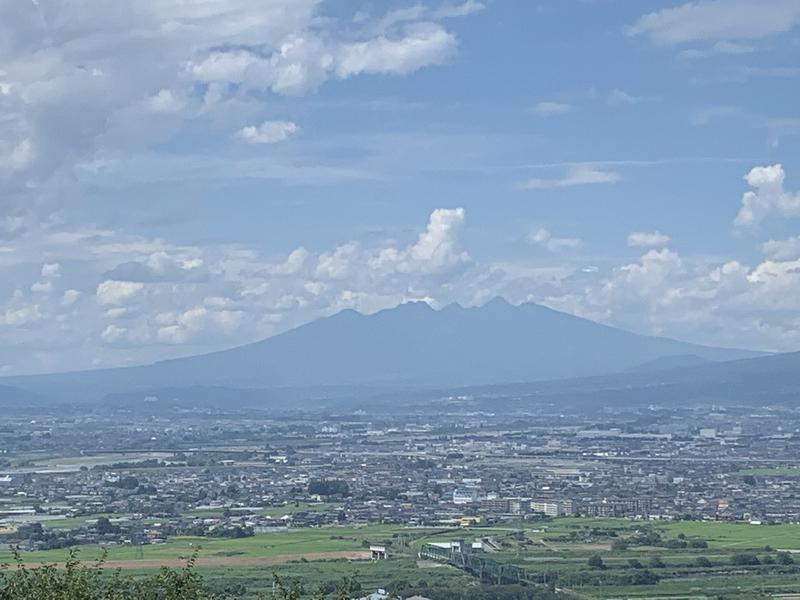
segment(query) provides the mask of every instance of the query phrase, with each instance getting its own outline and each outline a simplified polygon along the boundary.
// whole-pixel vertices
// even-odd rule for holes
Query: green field
[[[232,584],[254,591],[264,590],[273,571],[291,578],[299,578],[312,588],[355,573],[367,590],[400,582],[410,586],[469,586],[477,583],[475,578],[452,567],[417,562],[416,554],[426,542],[491,537],[501,550],[483,555],[495,561],[522,566],[533,582],[544,577],[556,580],[582,598],[709,598],[721,595],[744,598],[762,590],[772,593],[800,593],[800,578],[792,565],[782,566],[775,562],[777,549],[800,549],[800,525],[751,525],[744,523],[688,521],[671,522],[616,519],[559,518],[500,527],[446,528],[407,528],[391,525],[380,525],[294,529],[239,539],[174,537],[164,544],[111,547],[108,561],[125,561],[131,573],[145,572],[145,562],[137,567],[137,561],[184,561],[200,547],[200,568],[212,583]],[[688,540],[706,540],[707,548],[674,548],[636,545],[612,550],[613,541],[627,538],[648,529],[659,531],[664,542],[683,536]],[[365,542],[391,542],[391,560],[377,562],[337,559],[306,562],[305,556],[364,550]],[[626,585],[621,578],[636,572],[630,561],[638,561],[662,579],[655,585]],[[23,560],[29,563],[64,561],[66,550],[24,553]],[[732,566],[732,556],[745,550],[759,557],[763,564],[743,567]],[[102,553],[98,547],[83,547],[79,556],[90,563]],[[592,570],[586,563],[593,554],[601,554],[606,570]],[[256,564],[246,559],[268,559],[285,557],[287,564]],[[696,560],[701,556],[711,561],[711,566],[699,567]],[[10,562],[12,553],[2,552],[0,562]],[[276,508],[307,510],[309,505]],[[231,562],[224,568],[213,558]],[[587,575],[595,578],[587,584],[583,578]]]
[[[777,549],[800,549],[800,525],[796,524],[761,525],[752,525],[745,523],[711,522],[694,521],[682,521],[664,525],[662,529],[674,535],[682,533],[689,537],[700,537],[706,540],[711,548],[730,549],[758,549],[768,545]]]
[[[197,547],[201,548],[201,557],[223,556],[266,557],[357,550],[362,549],[362,541],[388,539],[397,527],[375,525],[361,528],[347,527],[313,528],[284,531],[237,539],[177,537],[171,539],[165,543],[140,546],[109,546],[108,560],[171,560],[187,558]],[[34,562],[54,562],[63,560],[66,550],[53,550],[23,553],[24,560]],[[81,559],[94,560],[101,555],[101,549],[93,546],[81,547]],[[11,551],[0,552],[0,563],[12,561]]]
[[[800,467],[790,466],[785,466],[781,467],[766,467],[745,469],[738,472],[739,475],[764,476],[768,477],[770,476],[779,477],[783,476],[794,477],[800,477]]]

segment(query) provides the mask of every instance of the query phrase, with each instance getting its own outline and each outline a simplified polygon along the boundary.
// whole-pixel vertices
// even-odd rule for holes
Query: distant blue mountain
[[[25,405],[30,406],[38,404],[43,400],[37,394],[12,386],[0,385],[0,407],[23,406]]]
[[[444,391],[438,396],[474,398],[475,402],[468,409],[493,408],[523,408],[533,405],[602,407],[655,405],[660,406],[695,405],[800,406],[800,351],[720,362],[707,361],[700,364],[682,366],[670,365],[668,360],[650,362],[645,369],[633,369],[609,375],[500,385],[474,386]],[[666,368],[657,371],[656,364],[664,362]]]
[[[110,394],[165,387],[213,386],[256,389],[263,388],[355,385],[402,388],[488,384],[572,378],[619,373],[649,362],[689,356],[706,361],[722,361],[760,356],[757,352],[701,346],[664,338],[638,335],[530,303],[514,306],[499,298],[483,306],[469,309],[454,304],[437,311],[424,303],[408,303],[367,316],[349,309],[259,342],[219,352],[166,361],[145,366],[45,375],[7,378],[6,383],[52,398],[94,400]]]
[[[641,373],[662,371],[667,370],[686,367],[691,367],[703,365],[714,361],[692,354],[684,355],[664,356],[635,366],[627,371],[631,373]]]

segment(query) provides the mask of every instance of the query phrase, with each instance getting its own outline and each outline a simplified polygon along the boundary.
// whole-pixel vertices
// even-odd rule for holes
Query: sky
[[[368,314],[407,301],[478,306],[498,295],[513,303],[534,302],[628,330],[711,345],[779,351],[800,350],[800,2],[796,0],[718,0],[631,2],[623,0],[143,0],[121,3],[99,0],[0,0],[0,374],[34,373],[137,364],[231,347],[264,338],[349,307]]]

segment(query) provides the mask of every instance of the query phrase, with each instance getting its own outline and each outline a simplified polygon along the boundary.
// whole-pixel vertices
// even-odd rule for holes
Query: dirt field
[[[309,561],[338,559],[357,560],[369,560],[371,555],[369,551],[339,551],[335,552],[326,552],[264,557],[242,556],[235,556],[199,557],[197,563],[198,568],[209,567],[264,566],[284,564],[305,559]],[[132,560],[109,560],[104,563],[104,569],[110,570],[121,569],[157,569],[163,566],[171,568],[183,568],[187,561],[179,559],[160,560],[154,559],[134,559]],[[24,563],[25,568],[32,568],[41,567],[43,563]],[[63,568],[63,563],[55,563],[58,568]],[[12,569],[17,567],[12,565]]]

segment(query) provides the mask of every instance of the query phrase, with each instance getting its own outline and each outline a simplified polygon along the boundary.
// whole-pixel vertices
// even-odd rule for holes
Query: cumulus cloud
[[[237,84],[245,89],[268,91],[284,95],[300,95],[317,87],[333,76],[344,79],[363,74],[377,74],[400,75],[411,73],[424,67],[441,64],[453,55],[457,47],[456,36],[434,22],[407,23],[399,32],[354,42],[334,42],[308,31],[289,37],[272,54],[265,54],[258,48],[239,48],[232,50],[214,50],[205,57],[189,64],[188,71],[191,78],[207,83]]]
[[[297,125],[292,122],[278,120],[276,121],[266,121],[257,126],[248,126],[241,129],[237,134],[239,138],[249,143],[258,144],[270,144],[285,141],[297,131]]]
[[[42,265],[41,272],[41,277],[57,277],[60,273],[60,264],[56,263],[46,263]]]
[[[459,249],[458,233],[465,220],[465,211],[462,207],[453,209],[436,209],[431,215],[426,229],[419,237],[416,243],[409,247],[405,252],[400,254],[400,265],[403,270],[407,270],[417,268],[423,271],[428,272],[446,269],[467,262],[469,258],[468,253]]]
[[[332,65],[338,77],[343,79],[364,73],[379,74],[408,74],[425,66],[441,64],[455,52],[457,45],[455,36],[436,23],[420,23],[405,28],[401,36],[394,38],[381,37],[356,43],[344,44],[337,51]]]
[[[156,316],[155,321],[158,325],[157,334],[158,341],[170,344],[183,344],[193,337],[218,332],[229,335],[236,331],[242,323],[242,311],[219,309],[215,310],[204,306],[194,306],[182,312],[163,313]]]
[[[762,251],[764,255],[773,260],[792,260],[800,258],[800,235],[782,240],[770,240],[762,244]]]
[[[652,232],[631,232],[628,236],[627,241],[627,245],[631,247],[651,247],[664,246],[670,242],[670,237],[658,231]]]
[[[530,232],[527,239],[530,244],[546,248],[549,252],[557,253],[566,250],[579,248],[582,244],[581,239],[574,238],[554,237],[546,228],[541,228]]]
[[[461,208],[434,210],[430,216],[426,229],[420,233],[415,243],[402,247],[391,245],[376,249],[364,249],[360,244],[353,242],[341,245],[331,252],[322,253],[319,257],[315,271],[316,275],[325,279],[344,280],[352,277],[357,273],[361,276],[368,275],[373,281],[377,278],[386,278],[396,274],[427,276],[444,273],[468,264],[471,260],[467,252],[461,249],[458,234],[465,220],[465,210]]]
[[[108,280],[99,284],[96,291],[96,295],[98,302],[102,305],[120,305],[125,303],[132,298],[144,288],[144,284],[139,282]]]
[[[63,294],[61,300],[61,304],[66,307],[71,306],[76,303],[80,296],[81,295],[79,291],[74,289],[67,289]]]
[[[528,190],[541,189],[552,189],[565,188],[577,186],[603,184],[612,184],[617,183],[620,179],[620,175],[615,172],[606,170],[590,165],[579,165],[570,168],[563,177],[553,178],[532,178],[517,184],[518,189]]]
[[[794,0],[701,0],[649,13],[643,16],[627,30],[629,34],[646,36],[658,44],[679,44],[702,40],[759,39],[788,31],[800,22],[800,5]]]
[[[333,78],[345,79],[364,74],[402,75],[447,61],[457,50],[457,37],[438,21],[479,11],[480,2],[450,4],[375,29],[376,19],[368,18],[357,27],[343,27],[333,18],[319,18],[320,0],[151,0],[113,5],[97,0],[55,0],[44,5],[34,2],[9,2],[0,21],[0,111],[5,115],[0,126],[0,182],[5,192],[0,210],[0,230],[17,234],[62,209],[80,190],[79,176],[86,164],[99,164],[126,154],[144,151],[168,140],[186,122],[217,118],[232,106],[226,117],[231,122],[244,106],[245,122],[236,124],[244,140],[255,142],[279,141],[295,132],[290,125],[254,125],[251,120],[264,100],[260,92],[288,95],[304,94]]]
[[[159,250],[148,254],[142,261],[131,261],[120,263],[103,275],[108,279],[120,281],[135,282],[200,281],[207,278],[208,274],[202,259],[195,255],[173,252],[169,253],[163,250]]]
[[[51,281],[44,281],[42,282],[35,282],[31,287],[31,292],[42,293],[50,293],[53,289],[53,285]]]
[[[0,312],[0,325],[4,325],[14,327],[22,327],[41,320],[43,318],[39,305],[31,305],[17,308],[7,308],[4,312]]]
[[[751,226],[759,224],[763,219],[769,216],[795,217],[800,215],[800,192],[787,192],[784,188],[785,173],[781,163],[769,166],[755,167],[745,176],[746,183],[755,189],[744,193],[741,202],[741,208],[734,221],[735,226]]]

